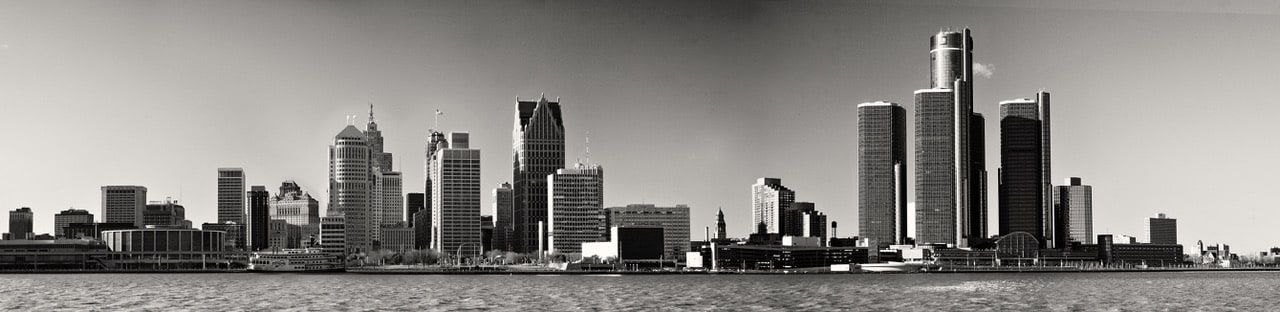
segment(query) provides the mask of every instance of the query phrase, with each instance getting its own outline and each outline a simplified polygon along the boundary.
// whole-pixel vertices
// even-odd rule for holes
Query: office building
[[[143,226],[172,226],[190,228],[190,225],[185,218],[185,207],[170,199],[166,199],[166,201],[160,202],[153,202],[144,206],[143,221]]]
[[[348,224],[344,217],[340,216],[326,216],[321,218],[320,231],[320,243],[323,251],[329,253],[341,254],[348,251],[347,242],[347,237],[345,229]]]
[[[397,222],[395,223],[387,223],[379,227],[380,235],[381,239],[380,244],[380,249],[387,251],[406,251],[415,249],[415,229],[411,227],[405,222]]]
[[[269,219],[267,229],[267,243],[264,249],[271,250],[301,248],[304,239],[302,235],[302,230],[300,226],[293,224],[281,219]]]
[[[915,91],[915,141],[916,243],[948,244],[959,247],[968,247],[970,239],[985,239],[984,224],[975,224],[985,213],[982,183],[985,167],[984,159],[973,156],[982,152],[971,138],[982,133],[982,128],[975,128],[975,122],[982,123],[982,118],[972,112],[972,39],[969,30],[958,31],[943,31],[931,37],[931,88]]]
[[[482,251],[487,252],[493,250],[493,246],[494,220],[493,216],[489,215],[480,215],[481,233],[481,237]]]
[[[801,230],[799,236],[816,238],[820,238],[820,244],[827,242],[827,216],[816,209],[815,204],[810,202],[795,202],[793,205],[793,213],[797,221],[793,223]]]
[[[666,259],[684,259],[690,247],[690,208],[686,205],[678,205],[667,207],[661,207],[651,204],[632,204],[620,207],[609,207],[605,211],[606,228],[655,227],[663,229],[663,251]]]
[[[513,191],[510,183],[503,183],[493,190],[494,204],[492,214],[494,218],[494,230],[492,242],[492,249],[508,251],[512,250],[512,246],[510,242],[513,229],[514,211],[514,202]]]
[[[1055,241],[1055,214],[1052,200],[1045,200],[1051,197],[1053,189],[1049,187],[1049,130],[1049,93],[1041,91],[1035,99],[1020,99],[1000,102],[1001,120],[1001,166],[999,172],[999,231],[1003,235],[1019,232],[1030,233],[1046,247],[1052,247],[1061,241]],[[1093,240],[1089,235],[1084,235],[1080,241]]]
[[[345,237],[343,244],[347,253],[368,252],[372,246],[369,233],[370,225],[372,185],[370,162],[370,151],[365,134],[354,126],[348,124],[334,139],[334,145],[330,145],[330,186],[327,216],[342,216],[341,220],[347,223],[342,227]]]
[[[514,230],[511,242],[514,252],[533,253],[539,249],[539,243],[547,238],[538,229],[538,224],[547,222],[547,193],[546,177],[565,167],[565,137],[560,101],[548,101],[544,96],[535,101],[522,101],[518,99],[513,132],[513,194],[515,206],[513,224]]]
[[[465,132],[450,132],[448,148],[438,150],[430,172],[432,200],[432,248],[438,252],[456,257],[468,257],[480,254],[482,248],[480,226],[481,194],[480,190],[481,158],[480,150],[469,148],[469,134]]]
[[[32,211],[29,207],[23,207],[9,212],[9,231],[6,239],[25,240],[33,239],[35,235],[33,231],[33,219],[34,215]]]
[[[1177,220],[1173,218],[1169,218],[1163,213],[1159,213],[1156,217],[1148,219],[1149,239],[1149,243],[1154,244],[1167,244],[1169,245],[1178,244]]]
[[[269,199],[269,219],[279,219],[293,225],[299,226],[302,240],[307,240],[319,234],[320,217],[318,200],[302,190],[296,182],[291,180],[282,182],[277,194]]]
[[[374,115],[374,106],[370,102],[370,107],[368,121],[366,125],[366,130],[364,131],[369,148],[370,154],[370,164],[371,172],[383,172],[392,171],[393,165],[391,153],[385,152],[384,147],[384,139],[381,132],[378,128]]]
[[[448,140],[444,133],[431,129],[428,134],[428,142],[426,148],[426,154],[424,166],[425,188],[423,195],[424,208],[423,212],[414,215],[413,226],[415,233],[415,249],[425,250],[431,248],[433,231],[432,222],[432,210],[431,210],[433,199],[440,196],[433,193],[433,181],[431,175],[431,168],[438,163],[437,151],[448,148]]]
[[[147,188],[140,186],[101,186],[102,202],[102,208],[101,213],[106,223],[132,223],[137,228],[143,227],[143,211],[147,202],[146,198]]]
[[[221,231],[225,233],[224,238],[224,248],[227,250],[246,250],[246,241],[244,235],[246,232],[244,224],[240,224],[233,222],[226,222],[224,223],[206,223],[202,224],[201,229],[205,231]]]
[[[551,252],[566,253],[580,253],[582,243],[602,241],[605,234],[605,226],[602,213],[603,205],[603,169],[597,165],[588,166],[580,163],[573,168],[560,169],[554,174],[547,176],[548,200],[548,240]]]
[[[76,238],[67,235],[66,227],[73,223],[94,223],[94,215],[87,210],[70,208],[70,209],[62,211],[54,216],[54,233],[56,238]]]
[[[902,244],[909,235],[907,231],[907,141],[905,109],[898,104],[886,102],[875,102],[858,104],[859,139],[858,144],[858,205],[859,236],[874,241],[883,246]]]
[[[269,194],[265,187],[260,185],[255,185],[246,193],[248,210],[246,212],[246,239],[249,250],[254,251],[261,250],[269,248],[270,219],[268,202]]]
[[[374,217],[371,224],[371,228],[379,228],[384,225],[391,226],[395,224],[404,222],[404,199],[402,191],[402,176],[400,172],[392,171],[379,171],[374,173],[374,179],[375,179],[373,196]],[[372,236],[372,240],[381,241],[380,235],[381,231],[376,231],[380,234]]]
[[[1053,192],[1055,217],[1057,223],[1054,228],[1059,233],[1055,233],[1055,248],[1062,248],[1073,242],[1088,244],[1094,244],[1094,237],[1092,211],[1092,191],[1091,186],[1082,184],[1081,178],[1077,177],[1066,178],[1066,185],[1057,186]]]
[[[763,226],[767,233],[780,233],[784,235],[791,235],[796,234],[801,230],[795,229],[788,229],[786,225],[791,224],[788,212],[792,209],[792,204],[795,199],[795,192],[782,185],[780,179],[774,178],[759,178],[752,188],[752,229]]]
[[[232,222],[240,224],[244,224],[245,203],[246,181],[245,173],[242,168],[217,168],[218,177],[217,208],[217,223],[221,223]]]
[[[415,214],[422,211],[425,211],[426,205],[424,193],[416,192],[407,193],[406,200],[405,222],[406,222],[412,226]]]

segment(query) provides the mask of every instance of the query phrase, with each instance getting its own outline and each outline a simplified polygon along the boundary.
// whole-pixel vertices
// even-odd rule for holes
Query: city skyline
[[[843,235],[857,234],[856,104],[878,100],[902,103],[914,115],[911,94],[929,74],[923,41],[941,28],[969,26],[976,34],[974,110],[987,116],[985,153],[989,172],[998,158],[997,102],[1043,88],[1054,93],[1054,181],[1078,175],[1099,188],[1094,196],[1095,233],[1142,235],[1146,218],[1158,214],[1230,228],[1259,228],[1280,215],[1248,208],[1269,205],[1248,195],[1269,190],[1266,177],[1280,172],[1266,160],[1280,152],[1278,147],[1221,138],[1280,132],[1262,116],[1275,109],[1264,100],[1277,65],[1257,61],[1280,44],[1265,32],[1278,26],[1273,15],[1242,14],[1239,9],[1202,7],[1211,13],[1159,12],[1128,9],[1104,11],[1071,8],[802,3],[786,6],[715,3],[672,5],[708,16],[686,16],[633,4],[544,3],[479,8],[494,4],[420,4],[408,9],[375,5],[317,5],[292,13],[282,4],[233,4],[206,11],[203,4],[78,6],[32,3],[0,10],[0,67],[0,102],[16,128],[43,130],[37,135],[15,137],[29,152],[0,154],[0,174],[31,179],[1,182],[0,208],[33,208],[35,233],[53,233],[53,214],[71,207],[88,210],[102,221],[100,186],[136,185],[148,188],[148,202],[171,196],[186,206],[188,219],[197,224],[216,221],[216,168],[244,168],[248,185],[272,185],[293,179],[327,205],[324,152],[343,116],[362,114],[368,101],[376,103],[387,150],[401,156],[394,169],[404,173],[404,190],[425,190],[419,167],[434,110],[442,110],[439,128],[471,130],[473,147],[485,151],[481,186],[509,182],[511,98],[562,97],[567,161],[585,156],[585,133],[591,133],[594,158],[611,166],[606,207],[644,202],[662,205],[689,204],[692,228],[714,225],[717,207],[725,209],[729,236],[742,237],[753,230],[745,186],[759,177],[777,177],[822,207],[830,220],[844,223]],[[1243,233],[1220,233],[1184,225],[1178,243],[1227,243],[1242,251],[1265,249],[1277,243]],[[624,17],[600,31],[576,30],[575,17],[596,22],[609,16]],[[470,25],[463,38],[429,31],[437,23]],[[259,10],[229,30],[215,17]],[[1181,48],[1187,36],[1224,51],[1190,51]],[[1210,114],[1207,103],[1260,114]],[[513,18],[540,14],[569,15],[560,21]],[[31,12],[57,9],[56,18],[21,18]],[[1085,53],[1065,47],[1107,47],[1108,53]],[[484,15],[447,18],[460,7]],[[507,35],[520,27],[537,30],[525,38]],[[271,21],[274,13],[286,14],[293,26]],[[1239,156],[1232,162],[1213,161],[1224,152]],[[995,180],[988,180],[988,196],[995,199]],[[675,182],[671,174],[700,173]],[[888,29],[878,21],[904,20]],[[211,14],[187,20],[191,10]],[[1169,188],[1167,181],[1182,181],[1185,187]],[[491,207],[493,198],[483,195],[482,207]],[[647,14],[665,19],[670,26],[652,21]],[[106,19],[77,17],[105,13]],[[763,151],[759,142],[777,143]]]

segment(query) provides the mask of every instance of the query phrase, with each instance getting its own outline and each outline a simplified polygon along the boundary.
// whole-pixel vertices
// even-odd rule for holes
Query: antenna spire
[[[369,102],[369,122],[372,123],[374,122],[374,104],[371,102]]]

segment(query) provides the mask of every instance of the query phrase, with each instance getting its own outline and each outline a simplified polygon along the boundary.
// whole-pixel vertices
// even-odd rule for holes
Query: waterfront
[[[819,311],[842,310],[994,310],[1007,311],[1114,310],[1125,311],[1226,309],[1267,310],[1280,286],[1280,272],[1162,272],[1158,273],[1109,273],[1099,274],[1053,273],[782,275],[601,275],[597,276],[475,275],[254,274],[30,274],[0,275],[0,310],[110,310],[168,311],[173,310],[443,310],[466,309],[497,310],[730,310],[741,311],[800,310]]]

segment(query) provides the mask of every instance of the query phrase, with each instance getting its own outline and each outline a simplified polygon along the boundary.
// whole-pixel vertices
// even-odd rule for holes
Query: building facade
[[[94,223],[94,215],[87,210],[73,208],[62,211],[54,216],[54,229],[55,237],[60,238],[74,238],[67,235],[66,227],[73,223]]]
[[[281,219],[272,219],[268,221],[267,232],[267,243],[265,249],[272,250],[301,248],[304,239],[302,235],[302,230],[301,226],[295,225]]]
[[[1015,232],[1025,232],[1033,235],[1045,247],[1052,247],[1060,242],[1055,242],[1055,215],[1051,198],[1053,189],[1045,186],[1049,183],[1049,167],[1048,127],[1049,93],[1040,91],[1035,99],[1022,99],[999,102],[1001,114],[1001,167],[999,171],[999,231],[1003,236]],[[1093,239],[1082,235],[1084,241]]]
[[[859,126],[858,157],[859,164],[858,171],[859,236],[875,241],[879,245],[886,246],[905,242],[907,235],[907,155],[906,110],[898,104],[886,102],[874,102],[858,104],[858,122]]]
[[[402,176],[400,172],[392,171],[375,172],[374,197],[373,207],[375,207],[372,222],[378,228],[385,226],[393,226],[404,222],[404,197],[402,191]],[[380,230],[378,233],[371,238],[377,241],[381,241]]]
[[[269,194],[265,187],[260,185],[253,185],[246,195],[247,200],[246,223],[246,239],[249,250],[254,251],[266,249],[270,247],[270,235]]]
[[[282,182],[278,193],[270,198],[268,203],[269,211],[269,219],[279,219],[293,225],[299,226],[302,240],[306,240],[319,234],[320,217],[318,200],[302,190],[296,182],[290,180]]]
[[[415,249],[415,235],[414,228],[410,227],[404,222],[397,222],[385,224],[378,229],[381,233],[380,249],[390,251],[406,251]]]
[[[767,233],[781,233],[788,236],[793,230],[788,228],[791,206],[795,199],[795,192],[781,184],[781,179],[773,178],[759,178],[756,183],[752,185],[752,229],[758,228],[762,224]]]
[[[1066,185],[1057,186],[1053,194],[1056,217],[1055,231],[1056,247],[1061,248],[1073,242],[1077,242],[1085,244],[1094,244],[1094,236],[1092,212],[1092,186],[1082,184],[1081,178],[1077,177],[1066,178]]]
[[[191,228],[187,222],[190,222],[185,219],[185,207],[172,200],[167,200],[163,202],[154,202],[144,206],[143,217],[143,222],[144,226],[174,226]]]
[[[606,233],[603,213],[603,169],[598,165],[590,165],[576,164],[575,168],[561,169],[545,178],[548,191],[548,240],[551,252],[568,253],[581,253],[582,243],[602,241]]]
[[[334,145],[330,145],[330,198],[327,216],[342,216],[341,220],[347,222],[342,229],[345,235],[344,244],[347,253],[365,252],[371,250],[372,244],[369,229],[371,214],[371,197],[372,193],[370,151],[366,135],[354,126],[348,125],[334,138]]]
[[[982,130],[973,128],[973,121],[980,118],[974,115],[972,105],[972,38],[969,31],[943,31],[931,37],[931,88],[915,91],[915,157],[916,243],[948,244],[967,248],[970,239],[986,238],[983,224],[971,224],[978,219],[974,214],[985,215],[982,190],[981,181],[985,165],[980,158],[973,157],[975,152],[971,136]]]
[[[424,193],[416,192],[406,194],[406,204],[405,219],[404,221],[411,225],[413,224],[414,217],[418,212],[425,211],[426,203]]]
[[[480,150],[469,148],[469,134],[465,132],[450,132],[449,137],[449,144],[448,148],[438,150],[430,172],[432,183],[432,230],[431,241],[433,250],[456,257],[469,257],[480,254],[482,248],[480,226],[481,194],[480,190],[481,160]]]
[[[217,223],[236,222],[234,223],[244,224],[246,181],[245,173],[242,168],[218,168],[217,196]]]
[[[245,225],[229,221],[224,223],[206,223],[202,224],[201,229],[205,231],[221,231],[225,233],[224,238],[224,248],[227,250],[245,250],[246,244],[244,233],[246,233],[245,229]]]
[[[801,229],[801,236],[808,237],[819,238],[822,244],[826,244],[828,236],[827,225],[827,216],[823,213],[817,210],[815,204],[810,202],[797,202],[793,204],[795,208],[794,211],[795,217],[798,221],[796,225]]]
[[[321,218],[320,231],[320,242],[323,252],[341,254],[349,251],[346,241],[348,237],[345,229],[348,224],[344,217],[340,216],[326,216]]]
[[[1155,217],[1148,219],[1149,239],[1149,243],[1154,244],[1178,244],[1177,224],[1177,220],[1173,218],[1168,218],[1164,213],[1160,213]]]
[[[147,202],[147,188],[140,186],[101,186],[102,202],[102,208],[101,213],[106,223],[132,223],[135,227],[139,228],[143,227],[143,211]]]
[[[9,212],[9,226],[8,239],[25,240],[34,239],[33,224],[34,215],[32,211],[29,207],[22,207]]]
[[[669,207],[661,207],[651,204],[631,204],[620,207],[611,207],[606,209],[605,214],[606,228],[651,227],[662,228],[664,246],[663,250],[666,259],[679,259],[683,260],[690,247],[690,208],[685,205],[677,205]]]
[[[492,242],[492,249],[508,251],[513,250],[510,242],[512,238],[514,214],[514,200],[512,187],[510,183],[503,183],[492,191],[494,198],[494,205],[492,213],[494,217],[494,230]]]
[[[513,135],[513,188],[514,206],[513,233],[511,242],[513,250],[517,252],[528,253],[539,251],[540,242],[545,241],[546,236],[538,230],[538,224],[547,222],[547,176],[565,167],[565,137],[560,100],[548,101],[544,96],[535,101],[517,101]]]

